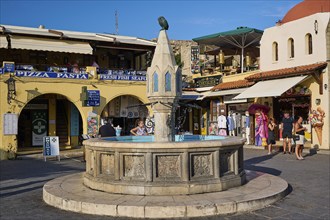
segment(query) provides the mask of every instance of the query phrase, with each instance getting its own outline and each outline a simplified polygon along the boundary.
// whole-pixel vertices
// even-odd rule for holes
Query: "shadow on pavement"
[[[266,155],[255,157],[245,160],[244,161],[244,169],[267,173],[270,174],[277,176],[278,176],[283,172],[277,169],[261,166],[255,164],[258,164],[271,159],[278,154],[280,153],[278,152],[268,155]]]
[[[22,157],[16,160],[9,160],[1,161],[0,166],[0,198],[3,198],[24,193],[42,188],[45,183],[57,177],[73,173],[80,172],[85,170],[85,164],[80,162],[73,162],[71,158],[61,158],[61,162],[51,158],[46,162],[42,159],[40,159],[29,157]]]

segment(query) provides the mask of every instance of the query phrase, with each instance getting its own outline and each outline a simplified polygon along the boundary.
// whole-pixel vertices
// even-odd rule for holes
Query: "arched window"
[[[277,42],[273,42],[272,49],[272,53],[273,61],[278,61],[278,43]]]
[[[153,92],[158,92],[158,74],[155,72],[153,76]]]
[[[294,58],[294,42],[293,38],[289,38],[288,43],[288,57],[290,58]]]
[[[168,71],[165,75],[165,91],[171,91],[171,75]]]
[[[312,54],[313,52],[313,46],[312,39],[312,35],[308,33],[307,35],[306,33],[305,40],[305,50],[306,54]]]

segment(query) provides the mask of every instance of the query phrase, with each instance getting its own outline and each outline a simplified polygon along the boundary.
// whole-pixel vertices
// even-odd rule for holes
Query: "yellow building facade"
[[[147,57],[154,51],[155,43],[134,37],[103,35],[99,37],[94,33],[70,32],[46,29],[30,28],[3,25],[0,48],[0,60],[2,64],[0,71],[0,125],[0,160],[16,157],[16,153],[25,149],[42,147],[42,136],[59,136],[60,146],[74,147],[80,144],[83,134],[92,136],[96,135],[103,119],[111,119],[114,125],[122,127],[122,134],[126,134],[133,127],[136,120],[147,116],[148,110],[143,104],[149,102],[146,96],[145,74],[147,67]],[[65,36],[65,40],[54,38],[53,34]]]

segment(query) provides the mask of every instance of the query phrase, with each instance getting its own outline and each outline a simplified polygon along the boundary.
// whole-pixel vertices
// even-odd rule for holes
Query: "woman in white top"
[[[146,130],[146,126],[145,128],[144,123],[141,119],[140,121],[139,119],[138,126],[130,130],[130,133],[136,136],[141,136],[148,135],[147,131]]]
[[[296,122],[294,128],[295,126],[295,130],[296,136],[297,134],[299,138],[300,139],[296,140],[296,144],[295,153],[298,160],[302,160],[304,159],[302,155],[303,147],[304,143],[304,139],[306,128],[302,126],[303,117],[299,116],[297,121]]]

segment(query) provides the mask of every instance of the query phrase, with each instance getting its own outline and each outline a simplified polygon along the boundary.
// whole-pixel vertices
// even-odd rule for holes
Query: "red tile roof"
[[[211,89],[212,91],[223,90],[233,89],[240,88],[248,87],[254,84],[254,82],[250,82],[246,80],[239,80],[237,81],[221,83],[215,86]]]
[[[280,24],[300,19],[301,18],[306,17],[313,14],[318,13],[330,12],[330,1],[328,0],[306,0],[304,1],[299,3],[289,10],[282,20]]]
[[[251,81],[265,80],[285,77],[296,76],[304,74],[308,74],[314,72],[314,71],[323,69],[327,66],[327,62],[323,62],[321,63],[316,63],[308,65],[292,67],[290,68],[280,69],[269,71],[257,73],[247,77],[244,79]]]

